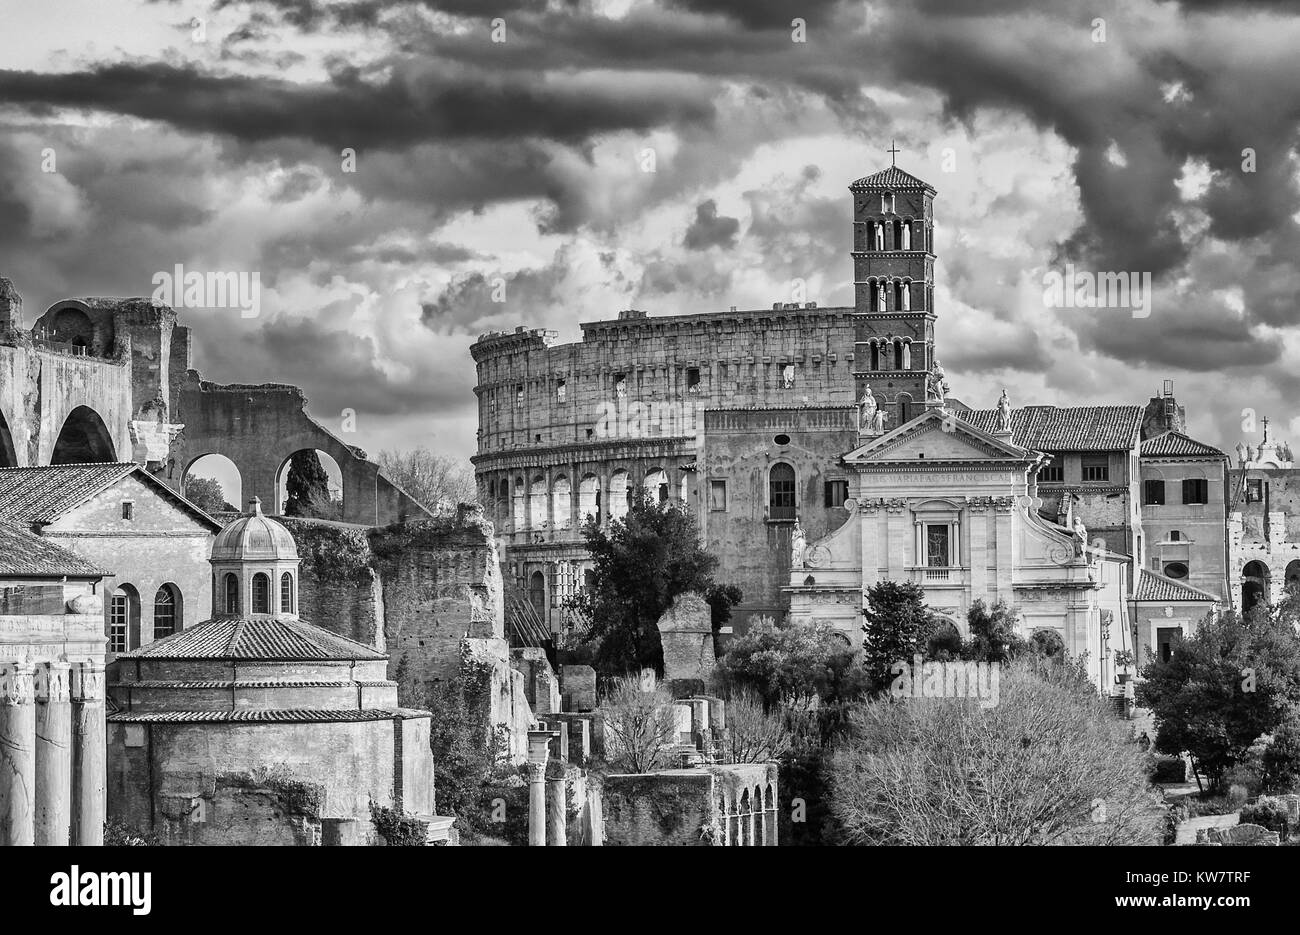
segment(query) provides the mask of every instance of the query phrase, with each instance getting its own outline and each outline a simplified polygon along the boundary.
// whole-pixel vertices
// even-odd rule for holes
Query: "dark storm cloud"
[[[216,133],[247,141],[299,137],[330,146],[397,146],[453,138],[514,138],[534,136],[573,143],[599,132],[644,129],[665,124],[708,122],[714,112],[705,89],[677,83],[670,89],[638,76],[598,81],[562,77],[552,82],[504,80],[490,74],[469,75],[464,69],[446,70],[428,65],[397,68],[392,76],[371,82],[352,69],[337,71],[328,82],[312,84],[213,73],[157,62],[104,65],[87,71],[58,74],[0,70],[0,101],[39,111],[53,106],[95,110],[166,122],[183,130]]]
[[[719,216],[715,200],[709,199],[697,205],[695,217],[685,232],[683,243],[688,250],[704,250],[715,246],[727,249],[734,247],[739,228],[739,220],[733,217]]]
[[[840,4],[840,0],[670,0],[669,7],[701,13],[718,14],[755,29],[790,29],[794,18],[802,18],[811,29],[822,24],[828,12]]]

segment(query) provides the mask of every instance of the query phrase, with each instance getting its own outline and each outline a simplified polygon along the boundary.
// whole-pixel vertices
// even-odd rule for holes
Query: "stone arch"
[[[284,515],[306,515],[301,513],[288,514],[290,509],[288,483],[291,463],[294,457],[305,452],[313,452],[327,477],[326,483],[329,502],[324,504],[292,505],[295,510],[310,509],[312,515],[327,519],[342,519],[347,515],[348,503],[348,493],[341,462],[329,452],[319,448],[307,446],[298,448],[282,458],[275,474],[275,494],[271,512]],[[333,496],[337,484],[338,497]]]
[[[1288,591],[1295,585],[1300,585],[1300,559],[1296,559],[1288,563],[1284,572],[1284,579],[1285,585]]]
[[[552,490],[552,521],[555,528],[560,529],[567,529],[571,528],[572,498],[571,483],[566,475],[560,474],[555,479]]]
[[[46,334],[50,340],[76,348],[81,348],[83,353],[96,353],[95,344],[95,329],[90,317],[84,310],[75,306],[66,306],[54,312]]]
[[[527,524],[526,485],[523,476],[515,476],[511,498],[511,512],[513,531],[523,530]]]
[[[651,503],[663,503],[670,499],[670,487],[667,474],[662,467],[656,466],[648,469],[643,480],[643,488],[647,497]]]
[[[945,616],[937,620],[928,641],[927,647],[929,658],[940,659],[960,659],[961,645],[961,635],[959,627],[950,619]]]
[[[1264,562],[1257,560],[1252,560],[1243,567],[1241,589],[1241,610],[1243,614],[1247,613],[1261,602],[1267,603],[1269,599],[1270,576],[1270,570]]]
[[[13,443],[12,437],[8,423],[4,416],[3,412],[0,412],[0,468],[7,467],[19,467],[17,453]]]
[[[905,424],[911,420],[913,416],[913,400],[910,394],[902,392],[898,394],[896,402],[898,412],[896,427]]]
[[[193,457],[183,469],[181,477],[181,494],[188,497],[187,486],[192,478],[207,478],[215,480],[220,484],[225,503],[237,510],[243,505],[243,476],[237,464],[229,458],[216,452],[208,452]]]
[[[528,598],[534,609],[543,620],[547,620],[546,605],[546,575],[540,570],[535,570],[529,575],[528,588]]]
[[[599,479],[596,475],[587,472],[580,481],[578,488],[578,509],[580,517],[585,520],[592,517],[599,523],[601,516],[601,495]]]
[[[1034,651],[1050,659],[1057,660],[1063,660],[1065,651],[1065,641],[1058,630],[1048,627],[1041,627],[1034,630],[1030,638],[1030,643]]]
[[[612,518],[616,519],[626,516],[629,504],[628,500],[629,488],[627,470],[619,469],[612,473],[609,486],[609,512]]]
[[[548,491],[546,478],[542,473],[534,476],[528,490],[528,520],[531,530],[541,530],[547,528],[548,522]]]
[[[95,410],[83,405],[73,409],[66,418],[55,443],[51,458],[51,465],[87,463],[110,463],[118,460],[112,438],[102,418]]]

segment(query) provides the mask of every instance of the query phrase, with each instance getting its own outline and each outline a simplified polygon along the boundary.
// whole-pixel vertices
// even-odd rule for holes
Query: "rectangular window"
[[[521,407],[524,405],[525,397],[524,385],[516,385],[516,407]]]
[[[926,524],[926,564],[932,566],[947,567],[951,565],[950,558],[950,526],[946,524]]]
[[[701,381],[700,368],[687,368],[686,373],[686,385],[688,393],[698,393],[698,389]]]
[[[128,597],[124,595],[114,595],[111,599],[109,621],[109,639],[108,652],[123,653],[127,651],[128,645]]]
[[[1248,479],[1246,489],[1246,498],[1247,502],[1262,502],[1263,498],[1263,479]]]
[[[769,475],[769,493],[770,519],[783,521],[794,520],[796,516],[795,478],[793,468],[785,464],[776,464]]]
[[[1063,466],[1059,463],[1047,465],[1040,469],[1038,477],[1039,482],[1054,483],[1063,482]]]
[[[1183,504],[1208,504],[1208,480],[1202,479],[1184,479],[1183,484]]]
[[[123,501],[121,504],[121,519],[129,521],[133,519],[133,501]]]
[[[726,482],[723,480],[710,480],[710,511],[726,511],[727,507],[727,495]]]
[[[825,482],[824,488],[825,492],[825,507],[829,508],[842,507],[848,496],[848,480],[832,480]]]
[[[1165,504],[1165,485],[1163,480],[1147,480],[1143,482],[1143,505],[1161,505]]]
[[[556,390],[556,394],[558,402],[564,402],[566,399],[567,388],[565,380],[561,379],[557,381]]]
[[[1085,456],[1081,459],[1082,465],[1082,478],[1084,482],[1105,482],[1109,480],[1109,460],[1107,456]]]

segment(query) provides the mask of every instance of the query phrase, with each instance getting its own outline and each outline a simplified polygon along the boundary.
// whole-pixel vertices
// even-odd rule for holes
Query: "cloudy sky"
[[[660,315],[770,306],[799,277],[821,305],[852,303],[848,182],[888,164],[890,139],[899,142],[899,164],[937,187],[939,349],[956,397],[990,407],[1005,384],[1014,403],[1143,402],[1170,377],[1197,436],[1230,448],[1239,440],[1243,408],[1271,416],[1285,438],[1300,439],[1300,358],[1295,297],[1300,287],[1296,135],[1300,112],[1300,23],[1287,2],[1007,0],[260,0],[0,0],[0,274],[15,280],[31,321],[54,300],[71,295],[147,295],[158,269],[258,270],[265,291],[258,319],[218,310],[185,312],[204,378],[221,382],[290,382],[304,386],[317,417],[334,426],[344,407],[358,411],[356,442],[369,450],[424,445],[462,457],[474,450],[474,370],[466,349],[481,332],[527,324],[577,338],[577,325],[633,306]],[[1152,273],[1156,289],[1151,314],[1043,307],[1043,275],[1070,262],[1088,269]],[[493,302],[491,283],[503,278],[506,302]]]

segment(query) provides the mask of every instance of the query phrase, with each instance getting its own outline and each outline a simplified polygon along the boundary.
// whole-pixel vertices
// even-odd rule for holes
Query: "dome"
[[[284,526],[262,513],[260,499],[254,496],[249,503],[249,512],[223,528],[216,536],[211,551],[212,562],[297,560],[299,556],[292,536]]]

